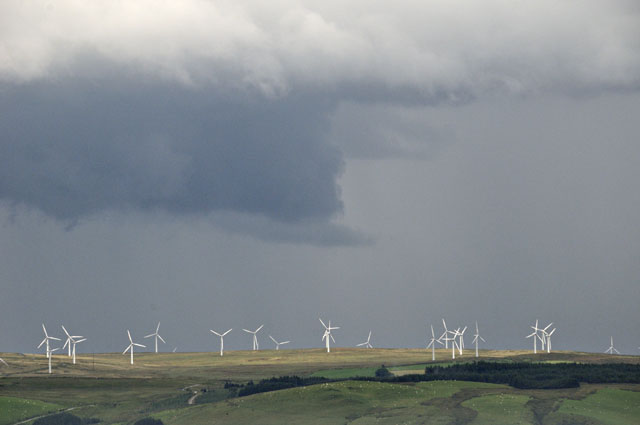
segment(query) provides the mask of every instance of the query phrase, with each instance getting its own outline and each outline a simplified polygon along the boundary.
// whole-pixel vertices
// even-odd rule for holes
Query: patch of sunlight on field
[[[640,423],[640,392],[618,389],[606,388],[598,391],[581,400],[564,400],[557,412],[566,415],[577,415],[595,419],[607,425],[636,425]]]
[[[471,422],[471,425],[495,425],[499,424],[520,425],[533,424],[533,414],[525,405],[530,400],[530,396],[509,394],[492,394],[479,397],[472,398],[462,403],[462,406],[468,408],[475,410],[477,414],[476,418]]]
[[[62,406],[55,404],[43,402],[38,400],[34,400],[12,397],[0,397],[0,425],[11,424],[21,420],[60,410]]]
[[[356,424],[379,423],[423,423],[425,418],[441,416],[439,408],[424,403],[436,398],[448,398],[462,389],[471,388],[500,388],[501,386],[489,384],[451,381],[426,382],[408,385],[374,382],[344,381],[258,394],[187,409],[179,409],[153,414],[167,425],[196,424],[221,424],[244,423],[279,424],[285,423],[308,424],[344,424],[345,420]]]

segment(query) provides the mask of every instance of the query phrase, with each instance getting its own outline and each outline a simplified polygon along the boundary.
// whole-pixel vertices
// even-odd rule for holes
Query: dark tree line
[[[280,376],[240,385],[229,383],[229,389],[237,389],[237,396],[244,396],[259,393],[331,382],[350,380],[388,382],[393,383],[422,382],[442,380],[451,380],[506,384],[519,389],[553,389],[578,387],[582,383],[640,383],[640,365],[622,364],[537,363],[504,363],[480,361],[481,362],[461,363],[448,366],[427,366],[423,374],[413,374],[398,376],[391,375],[384,366],[377,370],[375,377],[356,377],[341,379],[330,379],[319,377]]]

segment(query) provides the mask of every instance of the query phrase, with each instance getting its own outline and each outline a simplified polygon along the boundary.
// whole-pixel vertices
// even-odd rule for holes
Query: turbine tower
[[[256,334],[263,328],[264,324],[262,325],[254,331],[246,330],[248,329],[244,329],[242,330],[248,333],[253,334],[253,349],[254,351],[259,349],[259,346]]]
[[[49,336],[47,332],[44,324],[42,324],[43,332],[44,330],[45,337],[42,341],[38,346],[37,348],[39,348],[44,344],[46,343],[46,352],[47,358],[49,357],[51,352],[50,347],[49,340],[55,340],[60,341],[60,339],[58,338]]]
[[[373,347],[370,343],[370,339],[372,334],[371,329],[368,336],[368,339],[364,342],[356,345],[359,346],[365,346],[365,348],[373,348]]]
[[[331,334],[331,330],[338,329],[340,329],[340,327],[331,327],[331,321],[329,321],[329,326],[327,326],[319,317],[319,319],[321,323],[325,329],[322,339],[326,341],[326,345],[327,353],[330,353],[330,338],[335,344],[335,340]]]
[[[224,344],[223,337],[226,335],[233,330],[231,329],[230,329],[225,332],[221,334],[216,332],[216,331],[210,329],[210,332],[220,337],[220,356],[223,356]],[[174,351],[175,353],[175,348]]]
[[[487,342],[479,335],[478,324],[476,320],[476,332],[474,335],[474,340],[471,342],[475,344],[475,356],[476,358],[479,356],[478,352],[478,348],[479,340],[482,340],[483,342]]]
[[[150,334],[144,337],[144,338],[155,337],[155,353],[158,353],[158,339],[159,339],[164,343],[166,343],[163,338],[159,335],[159,331],[160,323],[159,321],[155,332],[155,333]]]
[[[135,343],[133,341],[129,330],[127,330],[128,337],[130,341],[130,343],[128,347],[124,350],[123,355],[127,353],[126,352],[130,350],[130,364],[133,365],[134,363],[133,359],[134,351],[134,346],[143,347],[141,348],[146,348],[146,346],[141,344]]]
[[[276,350],[279,350],[279,346],[282,345],[290,343],[290,341],[279,342],[276,340],[270,335],[269,334],[269,338],[276,344]]]
[[[71,336],[65,327],[62,324],[62,328],[67,337],[67,338],[64,345],[63,345],[62,349],[67,348],[68,348],[68,356],[71,357],[72,355],[72,345],[76,339],[81,339],[84,337],[82,336]]]
[[[435,339],[434,328],[433,330],[433,325],[431,325],[431,331],[432,337],[429,343],[426,347],[427,349],[431,347],[432,349],[432,361],[435,361],[435,342],[440,343],[442,346],[443,344],[439,339]]]
[[[613,354],[614,352],[618,354],[620,354],[620,353],[614,346],[613,342],[613,338],[611,335],[611,344],[609,348],[604,352],[608,354]]]

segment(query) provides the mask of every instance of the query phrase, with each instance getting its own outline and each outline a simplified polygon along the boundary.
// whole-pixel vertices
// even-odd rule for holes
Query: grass
[[[595,419],[601,423],[607,425],[637,425],[640,421],[640,392],[613,388],[603,388],[581,400],[563,400],[557,413],[573,417],[583,417]]]
[[[528,395],[503,394],[493,394],[472,398],[462,403],[463,407],[469,408],[477,412],[477,415],[470,425],[482,425],[505,424],[518,425],[533,424],[533,415],[526,405],[530,398]]]
[[[344,381],[254,395],[210,405],[197,406],[193,408],[171,410],[152,415],[170,425],[181,425],[251,423],[270,424],[293,423],[316,424],[342,424],[349,420],[352,424],[379,423],[399,423],[422,420],[427,417],[447,415],[439,407],[427,403],[436,398],[447,399],[462,389],[480,389],[502,387],[489,384],[447,381],[422,383],[414,385],[404,385],[374,382]]]
[[[61,406],[56,404],[43,402],[38,400],[33,400],[14,397],[0,397],[0,425],[11,424],[26,419],[38,416],[44,414],[57,411],[63,408]]]

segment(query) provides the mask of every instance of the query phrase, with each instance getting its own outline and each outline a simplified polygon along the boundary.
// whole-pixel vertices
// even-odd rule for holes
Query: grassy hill
[[[426,365],[433,365],[430,352],[416,349],[367,349],[339,348],[328,355],[323,349],[295,350],[228,351],[223,358],[214,353],[136,353],[134,366],[129,365],[129,357],[118,354],[78,355],[78,365],[72,365],[70,359],[63,355],[53,356],[53,375],[47,374],[47,360],[44,355],[0,354],[10,365],[0,367],[0,406],[13,406],[12,410],[0,408],[0,424],[9,424],[47,412],[72,408],[77,416],[98,418],[106,424],[129,423],[146,416],[161,418],[165,424],[232,423],[433,423],[445,424],[518,423],[559,424],[571,417],[570,423],[599,424],[640,423],[638,409],[617,409],[616,398],[640,407],[640,385],[583,385],[579,388],[560,390],[519,390],[503,385],[445,381],[398,384],[375,382],[343,381],[235,398],[233,392],[223,388],[227,381],[240,383],[283,375],[345,377],[370,375],[383,363],[396,375],[423,372]],[[525,351],[498,351],[482,350],[480,359],[501,362],[529,361],[559,363],[567,362],[590,363],[617,362],[640,365],[640,357],[564,352],[534,355]],[[437,350],[437,364],[451,364],[449,351]],[[454,362],[468,362],[476,359],[469,350]],[[588,409],[582,400],[593,400],[599,403],[597,409]],[[606,413],[616,410],[616,416]]]

